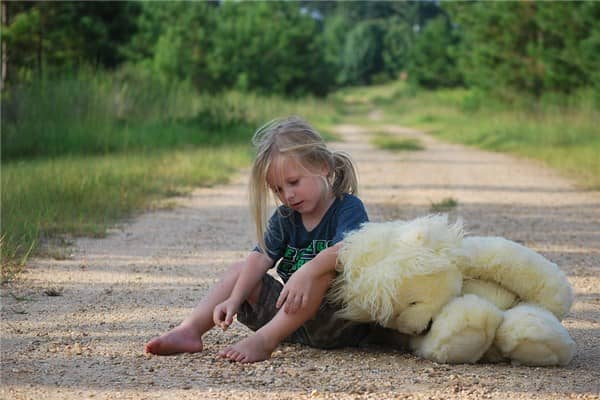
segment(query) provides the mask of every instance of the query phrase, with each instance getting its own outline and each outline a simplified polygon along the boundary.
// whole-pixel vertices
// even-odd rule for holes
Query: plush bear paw
[[[550,312],[537,306],[529,304],[521,304],[505,312],[503,321],[497,330],[494,345],[499,351],[503,357],[510,359],[513,363],[534,366],[542,366],[565,365],[571,361],[575,351],[575,343],[556,317]]]
[[[503,319],[503,313],[495,305],[480,297],[470,294],[456,298],[446,305],[436,317],[428,333],[411,339],[411,348],[418,355],[427,359],[442,363],[473,363],[478,361],[491,345],[494,340],[497,330]]]

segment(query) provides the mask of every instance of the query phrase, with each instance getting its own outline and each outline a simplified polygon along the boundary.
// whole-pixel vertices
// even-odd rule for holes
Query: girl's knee
[[[260,295],[262,287],[262,280],[258,282],[258,283],[251,292],[246,301],[252,305],[256,305],[259,303]]]
[[[239,261],[230,265],[228,272],[236,273],[238,275],[240,274],[245,263],[243,262],[245,261]]]
[[[232,264],[226,272],[225,275],[225,279],[231,280],[232,284],[235,285],[235,283],[239,277],[245,265],[245,261],[240,261]],[[262,280],[253,288],[246,301],[253,305],[257,304],[259,300],[260,291],[262,286]]]

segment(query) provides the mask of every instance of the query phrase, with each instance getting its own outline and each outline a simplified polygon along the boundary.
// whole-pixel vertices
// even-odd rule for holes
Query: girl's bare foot
[[[203,343],[200,334],[190,327],[179,326],[158,337],[153,339],[148,342],[145,347],[146,352],[158,355],[168,355],[180,353],[191,353],[203,351]]]
[[[272,353],[276,346],[269,346],[263,335],[256,333],[251,336],[219,352],[219,356],[234,361],[244,363],[251,363],[270,359]]]

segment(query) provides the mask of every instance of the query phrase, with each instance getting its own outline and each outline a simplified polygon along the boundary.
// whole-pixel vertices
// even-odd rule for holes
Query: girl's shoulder
[[[346,193],[342,195],[342,196],[338,198],[337,202],[340,207],[350,207],[352,208],[357,207],[364,208],[364,204],[361,199],[356,196],[355,195]]]
[[[350,194],[345,194],[338,198],[334,204],[335,209],[334,214],[346,218],[350,215],[361,219],[368,220],[368,215],[364,204],[361,199],[354,195]]]

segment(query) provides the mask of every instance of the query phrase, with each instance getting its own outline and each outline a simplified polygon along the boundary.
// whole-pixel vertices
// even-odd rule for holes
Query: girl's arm
[[[319,279],[331,279],[334,277],[337,260],[338,252],[342,245],[342,241],[322,251],[313,259],[304,265],[292,275],[282,290],[275,307],[279,308],[285,304],[284,310],[289,313],[293,313],[305,306],[310,296],[313,282]]]
[[[269,268],[273,265],[273,261],[267,256],[254,250],[248,256],[237,280],[228,299],[216,306],[213,312],[213,320],[215,324],[225,330],[233,322],[233,318],[237,313],[241,305],[250,295]]]

